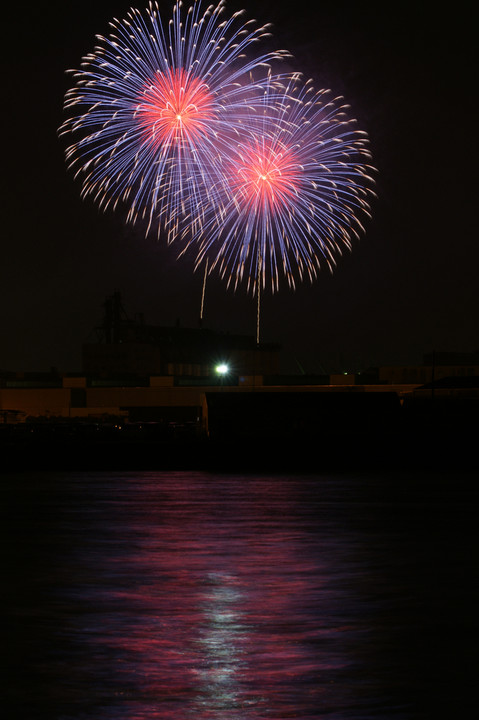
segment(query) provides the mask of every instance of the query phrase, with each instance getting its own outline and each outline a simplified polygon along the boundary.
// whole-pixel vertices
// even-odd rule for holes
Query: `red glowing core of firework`
[[[191,77],[183,69],[162,73],[158,73],[149,87],[145,90],[140,104],[137,109],[137,118],[144,129],[147,141],[157,145],[168,142],[194,144],[204,133],[214,116],[213,107],[213,98],[207,86],[201,79]]]
[[[243,149],[241,153],[242,161],[236,172],[236,195],[241,197],[247,204],[252,205],[259,209],[263,208],[273,212],[284,208],[297,193],[299,175],[298,170],[298,165],[291,150],[283,146],[279,147],[262,143],[261,145],[250,146]]]

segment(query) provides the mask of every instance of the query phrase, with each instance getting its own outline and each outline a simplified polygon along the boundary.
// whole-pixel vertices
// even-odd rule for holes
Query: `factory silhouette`
[[[280,345],[257,343],[254,337],[213,331],[204,327],[186,328],[177,323],[169,327],[149,326],[141,315],[130,318],[117,291],[105,301],[103,320],[82,348],[82,373],[30,373],[2,372],[0,378],[0,439],[6,463],[23,467],[83,467],[116,468],[195,467],[203,462],[270,469],[339,467],[366,464],[450,463],[461,465],[472,462],[479,404],[479,353],[430,353],[421,365],[371,368],[357,374],[305,375],[280,375]]]

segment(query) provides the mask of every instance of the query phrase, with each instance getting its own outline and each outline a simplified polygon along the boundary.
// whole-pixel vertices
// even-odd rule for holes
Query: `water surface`
[[[459,716],[470,700],[475,679],[477,628],[477,495],[472,477],[434,474],[261,476],[174,472],[16,474],[4,478],[4,549],[6,560],[4,610],[6,624],[4,696],[8,718],[63,720],[239,720],[297,718],[304,720],[419,719]]]

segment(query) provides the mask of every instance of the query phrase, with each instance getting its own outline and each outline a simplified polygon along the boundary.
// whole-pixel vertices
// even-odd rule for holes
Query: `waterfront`
[[[240,720],[294,718],[305,720],[418,719],[461,716],[467,709],[476,677],[478,531],[475,475],[442,473],[234,474],[203,472],[132,472],[19,472],[2,476],[5,583],[4,700],[8,719],[38,720]]]

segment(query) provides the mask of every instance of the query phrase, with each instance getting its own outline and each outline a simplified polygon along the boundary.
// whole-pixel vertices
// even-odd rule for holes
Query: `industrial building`
[[[280,347],[276,344],[257,344],[254,337],[214,331],[203,327],[194,328],[182,327],[179,321],[173,326],[156,326],[145,323],[143,314],[130,319],[124,308],[120,293],[116,292],[105,301],[105,311],[103,321],[94,331],[90,342],[84,344],[82,350],[82,366],[84,374],[91,376],[115,378],[160,376],[175,377],[184,376],[188,377],[207,378],[215,375],[217,366],[221,363],[226,363],[231,372],[238,376],[247,375],[270,375],[278,373]]]
[[[147,325],[142,318],[127,318],[118,292],[106,301],[104,320],[83,348],[83,367],[80,373],[19,373],[12,371],[0,373],[0,445],[5,457],[49,461],[61,451],[63,459],[87,456],[86,447],[107,449],[108,467],[114,457],[121,467],[138,466],[139,458],[171,457],[173,462],[199,452],[206,442],[215,449],[215,457],[233,457],[240,447],[244,460],[262,446],[267,457],[284,457],[288,451],[292,463],[307,456],[345,455],[354,459],[379,448],[389,457],[406,457],[404,449],[438,448],[471,446],[477,431],[479,400],[479,354],[436,354],[425,357],[423,366],[373,368],[362,373],[313,376],[279,374],[279,345],[258,345],[254,338],[211,331],[203,328],[159,327]]]

